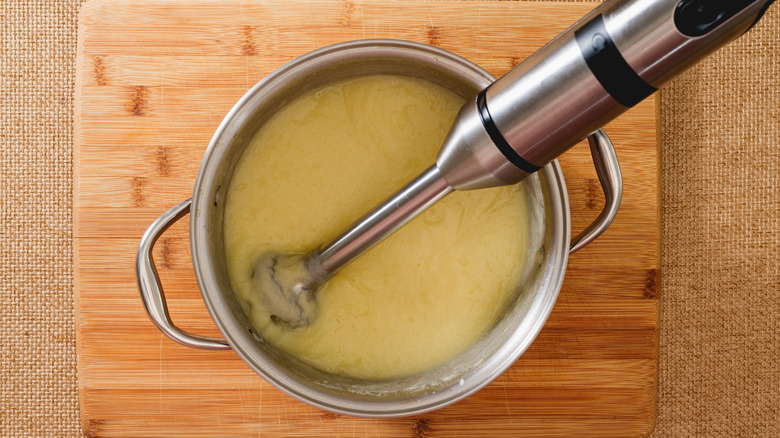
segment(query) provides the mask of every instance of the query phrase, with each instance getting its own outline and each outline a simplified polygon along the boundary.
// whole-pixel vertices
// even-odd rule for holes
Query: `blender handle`
[[[492,84],[483,92],[480,110],[489,116],[497,135],[504,138],[508,150],[502,150],[509,159],[530,170],[542,166],[608,122],[654,93],[658,88],[719,48],[746,32],[774,0],[607,0],[554,40]],[[497,147],[503,146],[498,138]]]
[[[482,91],[462,108],[437,158],[437,165],[444,179],[456,190],[469,190],[517,183],[656,91],[661,86],[711,53],[749,30],[774,0],[610,0],[603,3],[575,24]]]
[[[167,336],[173,340],[188,347],[212,350],[226,350],[231,348],[224,339],[191,334],[178,328],[171,320],[160,280],[152,255],[152,250],[159,237],[172,225],[190,212],[191,199],[187,199],[169,210],[152,223],[143,236],[140,243],[136,261],[136,267],[138,284],[144,306],[153,323]]]

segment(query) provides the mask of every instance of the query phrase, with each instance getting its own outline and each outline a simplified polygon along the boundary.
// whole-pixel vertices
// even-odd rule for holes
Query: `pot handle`
[[[194,348],[213,350],[224,350],[231,348],[224,339],[201,336],[188,333],[178,328],[171,321],[159,276],[152,257],[152,250],[157,240],[171,225],[190,212],[191,198],[172,208],[157,219],[147,230],[141,240],[136,261],[137,280],[142,300],[151,320],[166,336],[183,345]]]
[[[622,177],[616,153],[611,141],[603,130],[599,129],[588,137],[591,153],[598,177],[604,193],[606,202],[604,207],[599,215],[586,229],[581,232],[571,241],[570,254],[574,253],[595,239],[605,231],[611,223],[616,215],[621,201],[623,186]]]

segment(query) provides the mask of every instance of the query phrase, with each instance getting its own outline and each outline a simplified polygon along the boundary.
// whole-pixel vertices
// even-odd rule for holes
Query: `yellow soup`
[[[369,76],[343,82],[303,95],[278,112],[260,129],[237,165],[227,194],[224,224],[226,257],[232,286],[261,336],[280,349],[327,372],[362,378],[387,378],[405,376],[436,367],[465,351],[491,327],[519,285],[525,259],[527,213],[523,192],[516,186],[451,194],[338,272],[316,295],[317,317],[311,325],[295,329],[272,322],[251,282],[252,268],[260,255],[268,251],[305,253],[332,240],[351,224],[434,163],[437,152],[464,100],[450,91],[423,80],[397,76]]]

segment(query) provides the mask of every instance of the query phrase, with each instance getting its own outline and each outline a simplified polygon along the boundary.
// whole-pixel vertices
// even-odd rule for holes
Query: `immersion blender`
[[[308,325],[315,316],[314,295],[316,290],[350,261],[410,220],[426,208],[454,190],[468,190],[516,184],[654,92],[661,86],[712,52],[746,32],[756,23],[774,0],[608,0],[481,92],[461,109],[433,165],[409,184],[354,224],[338,238],[304,256],[270,253],[260,257],[254,268],[254,281],[274,319],[295,326]]]

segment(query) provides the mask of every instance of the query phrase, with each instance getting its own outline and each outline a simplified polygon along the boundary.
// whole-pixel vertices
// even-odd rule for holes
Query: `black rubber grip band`
[[[493,142],[507,159],[510,162],[523,171],[530,174],[537,171],[542,168],[533,164],[524,159],[510,146],[497,127],[494,122],[487,107],[486,100],[486,93],[487,89],[481,91],[477,97],[477,101],[478,111],[483,125],[486,131]]]
[[[599,82],[610,95],[620,104],[627,107],[632,107],[656,91],[657,89],[643,80],[631,67],[622,56],[608,33],[604,24],[604,17],[600,14],[575,31],[575,38],[581,50],[583,56],[589,68]]]

